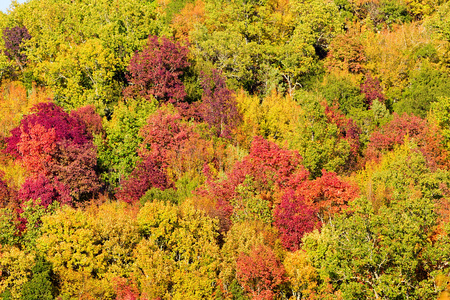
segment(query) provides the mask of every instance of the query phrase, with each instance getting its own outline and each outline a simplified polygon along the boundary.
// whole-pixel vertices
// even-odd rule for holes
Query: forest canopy
[[[0,13],[0,299],[268,299],[450,299],[450,2],[421,0],[245,0],[29,0],[21,4],[14,2],[7,13]]]

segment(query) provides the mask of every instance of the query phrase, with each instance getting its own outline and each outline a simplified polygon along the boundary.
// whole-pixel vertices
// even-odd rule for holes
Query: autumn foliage
[[[138,164],[129,177],[122,185],[116,194],[117,198],[128,203],[132,203],[137,201],[144,195],[146,191],[153,187],[163,190],[170,187],[167,176],[161,165],[150,157],[147,157],[144,161]]]
[[[96,151],[92,141],[93,135],[87,132],[85,123],[77,118],[71,116],[53,103],[41,103],[34,107],[31,114],[27,115],[16,128],[11,131],[11,136],[6,139],[7,145],[5,151],[20,160],[21,164],[27,169],[31,176],[26,182],[19,193],[22,200],[35,199],[41,198],[42,204],[47,207],[52,201],[59,201],[63,203],[71,203],[72,199],[79,200],[98,191],[100,185],[96,169]]]
[[[368,74],[363,84],[361,84],[361,92],[365,95],[366,103],[368,104],[369,108],[374,100],[378,100],[379,102],[384,103],[386,99],[385,95],[383,94],[383,90],[380,84],[380,83],[379,79]]]
[[[243,160],[236,163],[234,167],[227,175],[227,180],[217,180],[209,179],[207,188],[199,190],[199,194],[210,197],[216,201],[217,209],[220,215],[221,227],[224,231],[228,230],[230,225],[230,218],[233,212],[233,207],[231,203],[238,196],[237,187],[243,184],[247,177],[253,180],[252,188],[255,194],[260,196],[264,201],[268,201],[269,209],[273,208],[278,202],[283,189],[289,186],[299,184],[307,178],[308,172],[300,165],[301,157],[297,152],[281,148],[274,143],[257,136],[253,140],[249,155],[243,158]]]
[[[343,212],[347,208],[349,204],[359,196],[359,190],[357,186],[342,179],[335,173],[322,170],[322,176],[317,178],[314,180],[303,183],[305,184],[296,192],[304,197],[305,203],[316,210],[318,216],[322,222],[325,222],[332,219],[332,216]]]
[[[446,158],[448,155],[446,150],[440,142],[443,139],[436,125],[414,115],[409,115],[405,113],[401,115],[394,113],[392,121],[381,127],[370,136],[370,141],[366,150],[366,160],[379,159],[383,153],[393,150],[395,145],[400,145],[404,143],[407,138],[418,144],[420,150],[427,160],[427,163],[434,168],[438,165],[446,166]]]
[[[327,57],[327,67],[333,70],[341,71],[345,71],[358,74],[364,71],[367,60],[366,56],[364,52],[364,46],[358,38],[358,36],[351,33],[343,35],[339,35],[334,39],[330,45],[330,50]]]
[[[12,204],[15,204],[16,192],[15,190],[8,186],[8,184],[4,179],[4,172],[0,170],[0,208],[2,208]]]
[[[129,79],[132,84],[124,90],[125,97],[134,97],[139,96],[149,100],[151,96],[162,102],[166,102],[175,103],[179,101],[183,101],[186,94],[181,77],[184,71],[189,65],[187,60],[188,48],[178,43],[163,37],[159,39],[157,36],[149,36],[146,47],[140,52],[135,53],[130,62],[128,69],[130,73]]]
[[[140,299],[139,296],[139,292],[137,288],[133,283],[133,282],[129,283],[127,279],[123,278],[116,278],[115,281],[116,285],[115,289],[116,293],[116,299],[119,300],[135,300]]]
[[[11,130],[11,137],[7,138],[7,146],[6,151],[12,155],[17,157],[20,156],[19,145],[22,134],[31,134],[32,127],[38,124],[45,130],[54,130],[54,137],[56,141],[68,140],[75,144],[80,145],[88,142],[89,138],[86,134],[86,128],[84,124],[77,119],[69,116],[62,108],[57,106],[53,103],[39,103],[32,109],[32,113],[26,116],[21,122],[19,126]]]
[[[4,53],[8,58],[10,60],[16,62],[21,69],[23,69],[25,62],[26,64],[27,56],[24,52],[24,44],[27,40],[31,39],[31,35],[29,34],[28,29],[24,26],[18,26],[10,28],[7,27],[3,29],[3,39],[5,44],[5,48]]]
[[[320,227],[320,223],[317,214],[317,208],[306,203],[305,198],[301,195],[297,194],[292,190],[288,190],[283,196],[280,203],[276,208],[274,212],[274,222],[280,233],[280,238],[283,246],[291,251],[298,250],[301,244],[301,239],[306,233],[311,232],[315,227]]]
[[[241,117],[239,114],[234,96],[231,90],[226,86],[225,77],[217,70],[213,68],[211,74],[203,74],[202,79],[202,84],[203,90],[201,112],[203,118],[209,125],[215,129],[215,131],[219,137],[230,137],[230,135],[240,122]]]
[[[336,106],[330,106],[325,103],[321,103],[325,108],[325,114],[329,123],[335,124],[339,130],[339,138],[347,141],[350,146],[350,151],[352,156],[349,160],[349,162],[354,161],[358,157],[360,148],[360,143],[359,138],[361,133],[361,129],[357,125],[353,119],[347,117],[339,111]]]
[[[238,257],[237,264],[237,278],[244,288],[245,290],[249,292],[253,299],[257,299],[266,300],[273,299],[276,295],[274,291],[286,280],[284,267],[282,265],[275,255],[272,249],[264,245],[258,245],[250,251],[249,256],[243,253]]]
[[[34,0],[13,2],[7,13],[0,13],[0,175],[0,299],[119,299],[123,300],[178,299],[406,299],[444,299],[449,295],[450,219],[450,69],[450,2],[425,0],[332,0],[217,1],[213,0],[157,0],[72,1]]]
[[[152,187],[159,188],[163,190],[169,187],[173,184],[168,177],[167,170],[170,164],[170,159],[174,153],[176,153],[183,148],[190,135],[193,134],[192,129],[186,124],[181,121],[181,116],[177,113],[173,113],[166,109],[161,109],[153,115],[148,118],[147,123],[142,129],[140,134],[144,137],[139,150],[139,155],[142,161],[136,167],[127,180],[119,190],[117,197],[128,202],[133,202],[137,201],[144,195],[146,191]]]
[[[34,200],[40,200],[40,205],[46,207],[55,201],[65,204],[72,204],[72,199],[70,196],[70,192],[67,186],[57,181],[52,181],[44,175],[41,174],[36,177],[32,177],[27,179],[18,193],[18,197],[23,203],[31,199]]]

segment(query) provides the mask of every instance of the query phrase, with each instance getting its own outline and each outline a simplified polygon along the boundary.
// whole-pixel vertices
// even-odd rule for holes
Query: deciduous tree
[[[128,178],[122,183],[121,187],[117,189],[116,197],[120,200],[130,203],[138,202],[141,197],[146,193],[146,191],[152,188],[157,188],[161,190],[171,187],[171,185],[168,180],[165,170],[162,168],[161,164],[148,156],[145,160],[137,164],[136,168],[132,171]]]
[[[302,102],[302,110],[296,127],[294,133],[290,139],[290,146],[298,151],[303,158],[303,164],[310,172],[312,179],[320,176],[322,169],[338,172],[354,169],[358,160],[360,143],[359,140],[360,130],[352,119],[346,117],[338,111],[336,106],[329,106],[327,103],[316,96],[306,94]]]
[[[130,74],[129,78],[131,85],[124,90],[124,96],[132,98],[138,96],[148,99],[152,97],[161,102],[166,102],[175,103],[179,101],[183,101],[186,94],[181,77],[184,71],[189,65],[187,60],[188,48],[182,45],[178,42],[171,41],[165,37],[159,38],[156,36],[149,36],[147,44],[141,52],[137,52],[132,58],[128,67]]]
[[[214,128],[217,136],[229,138],[232,132],[239,124],[241,117],[237,109],[235,98],[231,90],[227,88],[225,78],[220,71],[213,69],[210,74],[203,74],[202,79],[202,86],[203,88],[201,110],[203,119],[209,124],[209,126]]]
[[[379,208],[376,214],[364,198],[354,207],[356,211],[350,217],[344,214],[322,228],[321,232],[315,232],[304,239],[306,251],[323,279],[329,278],[334,287],[335,291],[339,290],[345,299],[354,299],[384,297],[403,299],[409,298],[416,299],[435,297],[436,291],[433,286],[433,270],[442,268],[438,260],[429,261],[426,254],[431,248],[436,247],[438,243],[429,242],[437,219],[434,210],[434,203],[428,199],[422,198],[411,188],[410,192],[406,192],[401,199],[394,199],[388,204]],[[440,255],[446,255],[444,250]]]
[[[18,198],[24,203],[30,200],[40,200],[39,204],[45,207],[56,201],[62,204],[72,204],[72,199],[70,195],[70,191],[68,187],[62,183],[58,181],[52,181],[42,174],[40,174],[36,177],[31,177],[26,180],[22,186],[18,193]]]
[[[247,292],[251,294],[252,299],[262,299],[266,300],[273,299],[276,295],[276,290],[280,285],[286,281],[285,272],[284,267],[275,255],[272,249],[264,245],[258,245],[252,249],[248,255],[243,253],[237,258],[237,277],[239,281],[243,286]]]
[[[146,203],[139,213],[138,218],[141,233],[144,239],[138,247],[139,251],[136,258],[136,268],[139,275],[138,279],[145,293],[151,298],[162,297],[167,294],[176,299],[187,297],[193,299],[212,297],[216,274],[218,270],[219,248],[216,242],[216,222],[201,211],[195,209],[187,203],[178,207],[171,204],[164,204],[158,201]]]
[[[323,223],[332,219],[332,217],[346,210],[352,201],[356,199],[359,195],[359,188],[354,184],[344,181],[333,172],[328,172],[322,169],[322,176],[317,178],[314,180],[305,182],[296,192],[303,196],[306,204],[317,212],[317,215]]]
[[[320,226],[319,220],[316,214],[318,209],[308,203],[307,203],[302,195],[296,195],[293,190],[288,190],[283,196],[279,205],[274,209],[274,224],[280,232],[280,238],[282,243],[285,248],[291,251],[295,251],[299,249],[303,235]]]
[[[114,113],[111,120],[104,120],[105,138],[96,137],[94,141],[98,149],[98,158],[99,166],[102,171],[101,178],[112,188],[116,188],[122,180],[126,180],[135,167],[139,159],[137,151],[139,146],[143,139],[139,134],[140,129],[145,125],[148,118],[156,109],[156,101],[149,101],[142,99],[134,101],[120,102],[114,107]]]
[[[8,246],[2,245],[0,249],[0,267],[2,271],[1,273],[0,288],[0,294],[9,293],[12,299],[20,299],[23,286],[28,282],[32,274],[31,268],[34,264],[35,258],[35,253],[30,253],[15,246]]]
[[[85,123],[76,118],[72,117],[53,103],[41,103],[35,107],[32,114],[26,116],[21,122],[20,126],[12,130],[12,136],[7,139],[6,151],[16,157],[28,170],[33,177],[29,182],[31,184],[28,188],[38,182],[47,189],[52,190],[48,185],[54,183],[54,189],[61,191],[70,188],[70,195],[76,200],[82,200],[87,196],[97,192],[100,186],[96,168],[97,163],[96,152],[92,142],[93,136],[86,131]],[[63,196],[62,202],[70,202]],[[36,200],[39,194],[33,194]],[[62,191],[59,195],[66,195]],[[61,185],[66,187],[61,190]]]
[[[24,26],[17,26],[11,28],[7,27],[3,29],[2,33],[3,33],[4,46],[5,46],[4,54],[7,56],[10,61],[14,61],[22,72],[27,62],[27,56],[24,52],[25,49],[24,44],[27,40],[31,39],[31,35],[29,34],[28,29]]]
[[[366,102],[369,107],[370,107],[372,103],[375,99],[382,103],[384,103],[386,99],[386,98],[383,93],[382,87],[381,87],[379,79],[375,77],[374,78],[369,74],[368,74],[365,80],[361,85],[361,91],[365,96]]]
[[[40,103],[32,108],[32,113],[23,118],[20,125],[11,131],[11,137],[7,138],[7,146],[6,151],[11,154],[17,157],[19,156],[19,152],[18,145],[21,139],[22,132],[29,134],[31,129],[34,125],[38,124],[47,130],[55,130],[55,137],[56,141],[68,140],[78,145],[83,144],[89,141],[86,131],[85,125],[77,119],[71,117],[61,108],[53,103]]]

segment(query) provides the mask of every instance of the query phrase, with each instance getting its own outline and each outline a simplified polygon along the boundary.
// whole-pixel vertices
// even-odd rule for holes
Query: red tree
[[[115,280],[115,284],[116,300],[136,300],[140,299],[138,290],[134,283],[129,283],[127,279],[123,278],[118,278],[116,279]]]
[[[56,134],[54,128],[47,129],[38,123],[35,124],[26,132],[23,127],[20,128],[22,133],[21,132],[20,140],[17,145],[23,166],[34,175],[41,174],[48,175],[49,172],[47,167],[56,151]]]
[[[202,194],[208,194],[215,198],[229,201],[236,196],[235,190],[238,185],[242,184],[247,176],[251,176],[255,183],[255,187],[258,193],[269,193],[278,192],[285,188],[299,183],[308,177],[308,172],[301,164],[302,159],[297,151],[283,149],[274,143],[268,141],[261,137],[257,136],[253,140],[250,152],[242,161],[236,163],[232,170],[227,173],[227,179],[218,181],[208,180],[208,187],[204,190],[198,191]]]
[[[297,194],[292,190],[288,190],[283,196],[280,204],[276,208],[274,212],[274,223],[280,233],[280,238],[284,247],[291,251],[295,251],[298,250],[301,244],[301,240],[304,234],[312,231],[316,227],[320,225],[316,214],[317,210],[306,204],[303,196]]]
[[[174,151],[178,151],[193,133],[192,128],[187,124],[182,122],[181,116],[177,113],[173,113],[164,108],[159,110],[148,118],[147,123],[141,130],[140,133],[144,140],[143,141],[139,153],[140,157],[151,157],[155,160],[161,162],[166,168],[169,152]]]
[[[231,171],[228,172],[225,180],[213,180],[213,178],[209,178],[205,187],[198,190],[198,194],[202,196],[212,198],[216,203],[216,208],[220,217],[221,232],[228,230],[231,223],[230,218],[233,212],[233,208],[230,203],[232,199],[237,196],[236,189],[249,175],[252,179],[254,184],[255,193],[261,195],[263,199],[268,200],[272,209],[279,200],[279,198],[286,188],[296,188],[304,182],[308,177],[309,173],[301,164],[302,159],[298,152],[291,150],[283,149],[274,143],[268,141],[261,137],[255,137],[253,141],[249,154],[241,161],[236,163]]]
[[[181,151],[190,137],[193,133],[192,128],[181,121],[181,116],[177,113],[172,113],[166,109],[161,109],[149,117],[146,125],[142,128],[140,133],[144,138],[139,151],[139,155],[142,159],[142,163],[138,164],[129,177],[123,182],[122,186],[118,188],[116,196],[119,199],[128,202],[133,202],[137,201],[144,195],[146,191],[152,187],[156,187],[163,190],[172,186],[167,176],[167,169],[170,164],[170,159],[174,154]]]
[[[117,199],[130,203],[136,203],[144,195],[146,191],[153,187],[163,190],[172,186],[168,181],[165,171],[151,157],[147,157],[143,162],[139,163],[130,175],[118,189],[116,195]]]
[[[70,116],[76,119],[85,125],[88,137],[92,138],[94,134],[102,134],[103,132],[102,118],[95,112],[95,108],[91,105],[81,107],[77,109],[70,112]]]
[[[297,151],[283,149],[273,142],[268,141],[261,137],[257,136],[253,140],[249,154],[242,161],[237,163],[229,176],[234,182],[238,184],[242,183],[246,175],[251,175],[258,184],[261,190],[267,190],[273,187],[280,190],[292,185],[292,181],[298,176],[303,179],[307,179],[308,172],[301,164],[302,158]]]
[[[137,52],[131,59],[128,68],[130,74],[129,79],[131,85],[125,89],[124,94],[127,97],[132,97],[139,96],[149,100],[152,96],[159,101],[175,103],[183,100],[186,95],[183,82],[181,80],[184,71],[189,65],[187,60],[188,48],[178,43],[161,36],[159,40],[157,36],[149,36],[147,44],[141,52]]]
[[[211,74],[202,74],[202,84],[203,92],[202,97],[201,112],[203,119],[208,123],[210,127],[214,127],[218,136],[223,137],[229,137],[233,129],[237,126],[241,119],[240,115],[237,108],[236,102],[231,90],[228,89],[226,85],[225,78],[220,71],[213,69]]]
[[[20,69],[24,69],[23,68],[27,60],[27,56],[24,52],[24,47],[23,45],[25,41],[31,39],[31,36],[25,26],[20,27],[16,26],[17,27],[9,28],[7,27],[3,29],[3,36],[4,44],[5,48],[4,53],[9,60],[16,62]]]
[[[23,133],[30,134],[30,129],[37,124],[48,130],[54,130],[55,132],[57,142],[64,140],[69,140],[74,143],[80,145],[90,141],[86,131],[86,126],[76,118],[71,117],[64,110],[53,103],[49,102],[50,103],[40,103],[32,108],[32,113],[24,117],[18,127],[14,128],[11,132],[11,137],[6,139],[7,145],[5,151],[17,158],[21,156],[18,148],[18,144],[21,140],[21,136]]]
[[[442,137],[436,125],[429,123],[425,120],[412,114],[410,115],[405,113],[400,116],[394,113],[391,121],[372,133],[365,154],[367,160],[378,160],[383,153],[393,150],[395,145],[400,145],[404,143],[406,135],[411,140],[415,142],[424,156],[429,167],[434,168],[438,166],[448,166],[448,154],[441,143]]]
[[[283,244],[286,248],[292,251],[298,250],[304,234],[311,231],[315,228],[320,227],[322,222],[326,221],[331,218],[334,214],[341,212],[348,207],[348,203],[359,197],[359,191],[357,186],[344,181],[336,175],[336,173],[323,170],[321,176],[312,181],[306,180],[302,180],[295,189],[287,189],[283,195],[281,202],[276,208],[274,212],[274,223],[280,233],[280,237]]]
[[[24,117],[19,126],[11,131],[12,136],[6,139],[7,143],[6,151],[22,161],[23,165],[29,170],[32,176],[29,182],[42,183],[43,176],[51,183],[46,182],[45,186],[52,184],[54,189],[58,190],[61,183],[69,189],[73,199],[80,200],[93,193],[97,192],[100,186],[96,170],[96,150],[92,141],[92,135],[88,132],[84,121],[68,114],[61,108],[52,103],[40,103],[33,108],[31,114]],[[27,201],[25,197],[28,193],[22,193],[22,200]],[[79,116],[84,115],[82,111],[73,114]]]
[[[86,200],[99,190],[101,186],[97,171],[97,159],[96,150],[90,142],[82,145],[77,145],[67,141],[63,141],[58,144],[58,148],[53,156],[51,161],[47,168],[49,172],[49,176],[52,180],[61,182],[70,188],[70,195],[75,199],[79,201]]]
[[[40,205],[46,207],[55,201],[59,202],[63,204],[71,204],[72,200],[69,190],[65,185],[57,181],[51,181],[46,177],[41,174],[36,177],[28,178],[22,186],[18,193],[18,197],[22,203],[27,201],[31,199],[35,200],[39,199],[41,200]]]
[[[322,169],[322,176],[312,181],[305,181],[303,185],[296,191],[297,195],[303,196],[305,204],[315,210],[322,221],[326,221],[333,215],[341,212],[348,207],[348,204],[359,196],[359,190],[357,186],[344,181],[333,172],[328,172]]]
[[[259,245],[252,249],[248,255],[241,253],[237,260],[237,265],[236,274],[239,282],[250,295],[251,293],[252,299],[273,299],[276,294],[275,291],[280,285],[286,281],[285,272],[284,268],[280,262],[276,257],[272,249],[264,245]]]
[[[368,74],[365,81],[361,84],[360,89],[361,87],[361,91],[365,96],[366,102],[370,108],[373,101],[377,99],[382,103],[384,103],[386,99],[385,95],[383,94],[383,90],[380,84],[380,82],[378,78],[374,77],[374,78],[369,74]]]
[[[426,121],[414,115],[409,115],[405,113],[400,116],[394,112],[392,121],[381,127],[376,131],[374,131],[370,137],[370,141],[367,147],[366,156],[373,158],[377,157],[384,151],[389,151],[394,149],[394,145],[398,145],[403,144],[406,134],[411,138],[418,137],[424,130],[427,125]]]
[[[325,102],[321,104],[325,107],[325,114],[329,123],[336,124],[339,130],[339,138],[344,139],[348,142],[351,148],[351,154],[352,161],[349,163],[355,163],[356,159],[359,155],[360,143],[359,138],[361,130],[351,118],[348,118],[338,110],[338,108],[334,106],[330,107]]]
[[[366,159],[378,159],[383,152],[393,150],[395,145],[403,144],[406,134],[412,139],[415,139],[420,136],[424,132],[427,125],[426,121],[414,115],[409,115],[405,113],[400,116],[394,112],[392,121],[391,121],[378,129],[371,134],[369,143],[366,150]]]

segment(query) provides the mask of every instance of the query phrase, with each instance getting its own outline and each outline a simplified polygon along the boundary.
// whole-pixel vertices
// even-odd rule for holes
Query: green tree
[[[115,187],[131,173],[139,159],[137,152],[138,146],[143,140],[139,133],[140,129],[144,126],[149,115],[155,111],[157,106],[156,101],[148,101],[144,99],[138,99],[136,100],[130,100],[126,102],[119,102],[114,108],[114,113],[111,120],[104,120],[104,129],[107,137],[97,136],[95,142],[98,148],[98,157],[100,168],[104,171],[102,177],[110,186]]]
[[[394,110],[399,113],[412,113],[423,118],[426,116],[431,107],[432,103],[437,101],[438,97],[444,97],[449,95],[450,91],[450,79],[448,74],[436,69],[428,63],[423,63],[420,69],[412,73],[410,84],[403,93],[402,97],[403,99],[394,105]]]
[[[253,179],[251,175],[247,175],[242,183],[235,188],[236,196],[230,200],[230,203],[233,207],[233,212],[232,219],[233,223],[257,220],[259,220],[266,224],[272,224],[272,217],[271,202],[263,197],[266,196],[258,193],[258,183]]]
[[[365,102],[364,96],[362,95],[359,87],[354,84],[348,79],[344,77],[340,77],[330,74],[324,78],[323,83],[319,87],[319,91],[327,101],[330,106],[338,102],[339,108],[345,115],[351,115],[351,112],[359,111],[363,111],[368,108]]]
[[[56,211],[60,204],[56,201],[50,205],[46,207],[39,205],[40,201],[39,199],[35,201],[31,200],[26,202],[22,204],[22,212],[20,216],[26,223],[25,229],[20,236],[20,242],[25,249],[30,250],[35,250],[36,248],[37,239],[41,236],[42,232],[41,230],[42,222],[42,217],[52,215]]]
[[[21,297],[22,300],[50,300],[54,299],[56,291],[54,284],[52,281],[52,265],[41,256],[37,257],[34,265],[31,270],[33,274],[31,280],[27,282],[23,285]]]
[[[53,214],[59,205],[56,202],[46,207],[39,205],[40,199],[32,200],[22,203],[20,210],[19,208],[20,213],[18,213],[13,210],[8,208],[4,208],[0,210],[0,245],[16,246],[28,252],[36,250],[36,241],[41,235],[41,218],[44,216]]]
[[[311,234],[305,238],[305,248],[313,262],[313,266],[317,268],[322,280],[328,277],[336,290],[341,290],[344,299],[355,299],[383,297],[401,299],[420,299],[429,298],[436,294],[432,277],[430,273],[441,266],[431,265],[424,254],[437,244],[430,243],[429,239],[433,233],[432,229],[436,224],[436,215],[434,211],[434,203],[428,199],[419,197],[415,195],[405,195],[405,199],[391,202],[389,207],[382,206],[376,214],[365,198],[358,202],[359,207],[350,218],[345,215],[334,220],[332,225],[325,225],[320,233]],[[444,259],[449,253],[447,248],[446,251],[440,254],[440,259]]]
[[[2,208],[0,211],[0,245],[8,245],[12,246],[18,244],[20,237],[16,234],[17,230],[17,221],[15,218],[13,210],[6,208]]]
[[[290,148],[298,150],[303,159],[303,165],[310,171],[311,177],[315,178],[321,175],[322,168],[334,172],[342,171],[350,167],[349,162],[352,157],[352,143],[347,139],[343,138],[344,131],[343,124],[339,124],[339,121],[333,119],[332,115],[328,114],[332,109],[327,111],[326,105],[325,101],[312,93],[305,92],[298,96],[298,101],[302,109],[299,116],[293,136],[289,138]],[[357,135],[355,136],[355,142],[359,143]],[[356,158],[355,154],[352,158]],[[347,121],[343,122],[348,124]]]
[[[287,3],[283,1],[234,1],[230,2],[220,1],[205,3],[207,21],[192,35],[196,41],[193,52],[197,55],[200,65],[211,66],[223,71],[227,77],[232,88],[242,87],[251,93],[259,92],[266,93],[275,88],[291,93],[300,86],[304,76],[315,72],[319,69],[318,58],[324,55],[333,35],[341,30],[341,25],[337,18],[337,7],[331,2],[311,1],[296,1]]]
[[[450,27],[449,23],[450,17],[450,3],[446,2],[437,9],[436,13],[426,18],[426,25],[432,28],[434,35],[439,39],[445,41],[450,42]]]
[[[431,108],[428,117],[428,121],[439,125],[443,138],[442,142],[448,150],[450,147],[450,98],[445,96],[443,97],[438,97],[436,102],[431,103]]]

